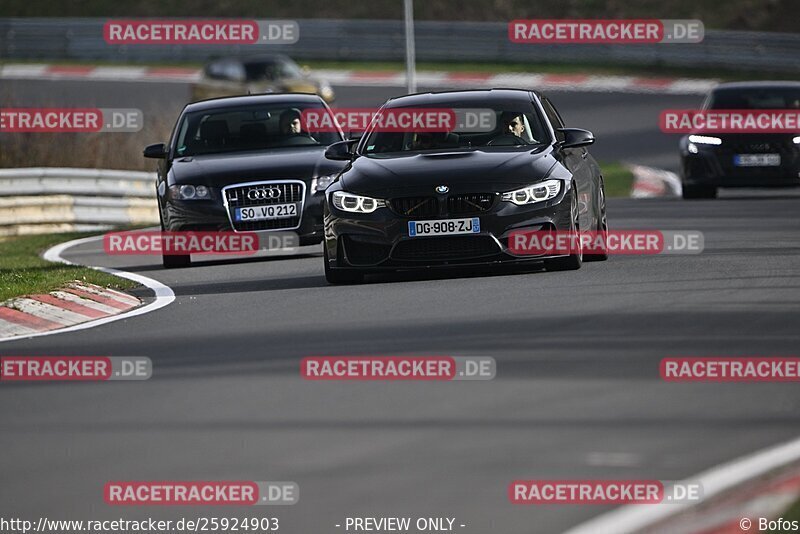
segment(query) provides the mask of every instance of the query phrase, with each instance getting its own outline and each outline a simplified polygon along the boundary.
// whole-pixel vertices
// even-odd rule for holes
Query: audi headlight
[[[710,145],[722,145],[722,139],[717,137],[710,136],[696,135],[691,135],[687,138],[689,142],[697,144]]]
[[[511,202],[517,205],[523,205],[546,201],[556,197],[560,193],[562,185],[562,180],[553,179],[543,181],[527,187],[513,191],[503,193],[501,200]]]
[[[335,191],[331,196],[331,202],[337,209],[348,212],[359,213],[372,213],[378,209],[386,206],[385,201],[373,198],[339,191]]]
[[[169,187],[171,198],[178,200],[207,200],[211,198],[211,192],[208,187],[201,185],[196,186],[187,184],[185,185],[174,185]]]
[[[311,186],[313,192],[324,192],[330,184],[336,181],[337,175],[323,175],[325,176],[320,176],[313,179]]]
[[[793,143],[796,144],[800,144],[800,136],[797,136],[793,138]]]

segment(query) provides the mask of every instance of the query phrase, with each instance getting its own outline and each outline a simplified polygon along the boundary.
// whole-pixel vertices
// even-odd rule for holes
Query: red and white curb
[[[686,480],[686,484],[701,484],[702,496],[698,501],[669,504],[626,505],[599,516],[569,530],[564,534],[630,534],[649,533],[718,534],[748,531],[741,527],[744,518],[752,522],[753,532],[758,532],[758,517],[776,518],[796,500],[800,491],[800,437],[789,442],[762,450],[711,469]]]
[[[125,293],[77,281],[51,293],[15,298],[0,305],[0,343],[10,341],[87,329],[151,312],[168,305],[176,299],[171,288],[153,279],[137,274],[109,268],[89,266],[90,268],[134,281],[149,288],[156,298],[144,305],[138,298]],[[46,251],[43,256],[47,261],[76,265],[61,256],[67,248],[104,239],[101,235],[71,241],[57,245]]]
[[[677,174],[666,170],[641,165],[629,164],[625,166],[634,174],[634,179],[630,196],[633,198],[678,197],[682,196],[682,186],[681,181]]]
[[[570,74],[502,73],[429,71],[419,71],[417,75],[417,84],[422,87],[437,88],[462,87],[518,87],[544,90],[670,94],[704,94],[717,84],[717,80],[681,78],[661,78],[630,76],[615,76]],[[30,64],[13,64],[0,67],[0,79],[71,80],[163,82],[189,83],[202,80],[202,71],[190,68],[168,67],[97,66]],[[406,85],[404,71],[376,71],[319,69],[314,71],[314,76],[339,86],[367,86],[402,87]]]
[[[22,336],[40,332],[49,331],[117,314],[139,306],[142,302],[136,297],[94,285],[76,281],[59,290],[44,294],[31,295],[12,299],[0,305],[0,337]]]

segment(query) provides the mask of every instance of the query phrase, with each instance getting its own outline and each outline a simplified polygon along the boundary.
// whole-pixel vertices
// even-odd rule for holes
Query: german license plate
[[[291,204],[278,204],[263,206],[236,208],[235,215],[235,220],[239,222],[290,218],[298,215],[298,204],[295,203]]]
[[[468,234],[480,233],[480,220],[477,218],[452,219],[419,221],[409,221],[408,226],[409,236],[411,237]]]
[[[780,166],[781,162],[781,158],[780,154],[738,154],[734,156],[734,165],[742,167],[765,166]]]

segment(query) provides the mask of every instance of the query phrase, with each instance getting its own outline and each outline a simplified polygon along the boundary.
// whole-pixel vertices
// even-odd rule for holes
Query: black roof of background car
[[[464,104],[471,102],[484,102],[488,100],[517,100],[521,102],[530,102],[530,94],[538,95],[537,91],[527,89],[504,88],[494,88],[490,89],[472,89],[417,93],[390,98],[386,103],[387,107],[416,105],[447,104],[453,102]]]
[[[325,101],[319,96],[312,93],[268,93],[270,94],[247,95],[227,97],[214,98],[191,103],[185,106],[184,111],[189,112],[234,108],[242,106],[257,104],[267,104],[271,105],[278,104],[303,103],[320,103]]]
[[[713,92],[723,90],[741,90],[764,89],[800,89],[800,81],[742,81],[738,82],[728,82],[719,84],[712,89]]]

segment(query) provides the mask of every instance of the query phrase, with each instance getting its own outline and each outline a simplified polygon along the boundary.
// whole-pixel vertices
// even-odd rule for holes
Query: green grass
[[[42,252],[55,244],[91,235],[87,233],[71,233],[65,234],[5,237],[0,239],[0,303],[10,298],[27,295],[46,293],[63,286],[67,283],[76,280],[121,290],[129,289],[137,286],[134,282],[91,269],[48,262],[39,256]]]
[[[633,173],[622,164],[618,163],[600,163],[600,165],[605,184],[606,197],[629,197],[633,181]]]
[[[800,500],[797,500],[788,510],[781,515],[782,518],[787,521],[796,521],[800,522]],[[773,532],[779,532],[781,533],[786,532],[790,532],[790,530],[777,530]]]

